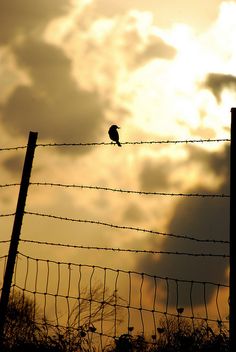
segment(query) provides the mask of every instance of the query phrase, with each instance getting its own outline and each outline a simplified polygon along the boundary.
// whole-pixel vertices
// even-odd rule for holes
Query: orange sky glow
[[[0,33],[0,122],[1,148],[26,144],[29,131],[38,131],[38,143],[75,143],[110,142],[107,132],[110,125],[116,124],[120,127],[120,142],[208,139],[230,139],[230,109],[236,104],[236,56],[235,35],[236,1],[218,0],[177,0],[115,1],[105,0],[55,0],[34,2],[21,0],[13,4],[5,1],[0,6],[0,21],[2,29]],[[82,147],[37,147],[30,181],[93,186],[148,192],[229,194],[229,142],[216,143],[152,144],[123,145],[119,148],[109,145]],[[26,208],[27,211],[78,219],[87,219],[123,226],[134,227],[167,233],[187,234],[198,237],[229,241],[229,198],[204,198],[144,195],[76,188],[51,187],[30,185]],[[214,258],[123,253],[81,250],[74,248],[43,246],[21,242],[19,251],[34,257],[80,264],[88,264],[186,280],[207,281],[228,284],[228,259]],[[92,224],[70,222],[25,214],[21,238],[59,243],[89,246],[201,253],[229,253],[227,244],[195,243],[174,238]],[[0,184],[19,183],[25,152],[24,150],[0,152]],[[19,187],[0,188],[0,214],[14,213]],[[10,239],[13,217],[2,218],[0,240]],[[207,297],[210,312],[216,318],[216,288],[211,288]],[[227,289],[223,289],[219,296],[223,320],[228,316]],[[147,280],[144,285],[144,302],[151,307],[152,303],[148,294],[154,284]],[[189,301],[180,287],[181,303],[191,315]],[[163,285],[160,291],[160,305],[164,306],[166,293]],[[126,298],[126,278],[120,281],[121,291]],[[204,310],[203,300],[196,298],[196,306]],[[7,244],[1,246],[0,255],[7,254]],[[170,298],[170,303],[175,310],[175,302]],[[114,289],[114,276],[110,287]]]

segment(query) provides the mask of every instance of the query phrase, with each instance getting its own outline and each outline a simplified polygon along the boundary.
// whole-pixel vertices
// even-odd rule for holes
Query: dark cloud
[[[211,90],[218,102],[222,101],[221,100],[221,94],[224,89],[230,89],[235,91],[236,93],[236,76],[231,75],[229,74],[211,73],[209,74],[208,74],[204,83],[204,87],[205,87]]]
[[[14,174],[18,174],[17,175],[21,174],[23,165],[24,156],[22,155],[16,155],[8,158],[3,161],[3,166],[9,171]]]
[[[171,173],[174,170],[175,166],[175,162],[170,162],[170,160],[162,160],[158,161],[146,160],[143,164],[141,172],[139,176],[141,190],[146,191],[155,191],[159,190],[168,189],[170,186],[170,182],[169,177]]]
[[[176,234],[180,234],[191,235],[197,238],[204,238],[217,240],[221,239],[225,240],[229,240],[229,200],[221,198],[208,199],[206,198],[182,198],[176,205],[173,215],[169,222],[168,232]],[[162,255],[157,258],[148,256],[137,262],[137,268],[142,271],[158,275],[174,277],[182,279],[205,281],[213,281],[217,283],[227,283],[227,274],[228,260],[223,258],[215,258],[167,255]],[[224,193],[229,193],[229,149],[225,148],[224,152],[209,153],[196,147],[191,149],[191,157],[196,163],[201,161],[206,173],[212,171],[215,175],[224,177],[224,181],[215,192]],[[162,250],[174,251],[192,253],[217,253],[228,254],[228,245],[201,243],[188,240],[175,239],[170,237],[165,239],[162,246]],[[182,304],[189,305],[189,288],[183,285],[179,290],[179,296]],[[195,285],[195,291],[194,296],[195,304],[203,304],[202,285]],[[215,287],[209,286],[207,294],[207,301],[211,298],[214,293]],[[208,189],[204,187],[200,187],[189,192],[209,193]],[[156,249],[155,239],[151,239],[144,244],[153,247],[151,248]],[[170,296],[170,303],[175,305],[176,293],[175,291],[172,298]]]
[[[200,163],[207,173],[208,172],[213,172],[216,176],[220,176],[224,177],[225,181],[224,185],[221,185],[221,190],[225,193],[229,193],[229,170],[230,166],[229,157],[229,148],[227,147],[226,146],[223,152],[208,152],[205,150],[201,148],[191,145],[189,145],[188,148],[189,156],[191,157],[191,161]]]
[[[69,0],[42,0],[38,2],[33,1],[29,0],[9,1],[3,0],[5,1],[1,1],[0,20],[1,25],[0,38],[0,44],[9,45],[18,37],[41,32],[45,25],[52,19],[63,14],[68,10],[69,6]]]
[[[124,220],[127,221],[125,220],[131,221],[136,223],[144,220],[145,219],[145,215],[143,211],[138,205],[139,204],[132,203],[130,204],[129,204],[125,210],[124,214],[123,215]]]
[[[9,46],[19,67],[28,73],[30,85],[18,85],[5,103],[0,106],[3,125],[11,135],[28,135],[29,130],[38,131],[40,139],[49,139],[53,141],[64,141],[77,142],[89,141],[97,139],[101,132],[103,120],[103,105],[95,92],[85,91],[78,86],[72,76],[71,69],[71,63],[62,50],[52,45],[45,43],[42,38],[46,25],[53,19],[63,14],[69,9],[70,2],[66,0],[53,0],[49,2],[45,0],[35,3],[30,0],[20,0],[15,3],[6,1],[1,5],[0,18],[2,26],[0,37],[0,44]]]
[[[103,107],[95,93],[82,90],[77,86],[75,81],[71,75],[71,65],[70,61],[60,49],[56,47],[34,39],[28,39],[22,44],[14,49],[15,54],[19,65],[27,71],[31,79],[32,84],[29,86],[18,86],[13,92],[1,109],[4,125],[12,135],[20,134],[27,135],[29,130],[38,131],[41,139],[48,138],[54,141],[90,141],[98,138],[103,120]]]

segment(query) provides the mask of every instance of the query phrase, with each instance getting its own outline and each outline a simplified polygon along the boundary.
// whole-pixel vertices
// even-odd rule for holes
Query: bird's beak
[[[118,129],[121,129],[119,128],[121,127],[117,126]]]

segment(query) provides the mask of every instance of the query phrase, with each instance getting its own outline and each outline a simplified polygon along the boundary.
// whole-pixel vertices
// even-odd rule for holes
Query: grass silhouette
[[[165,317],[160,320],[157,331],[148,338],[139,333],[135,334],[135,327],[128,327],[128,333],[110,339],[106,346],[101,349],[99,342],[99,338],[94,338],[96,335],[96,329],[94,325],[99,319],[98,311],[92,313],[90,317],[86,306],[83,307],[85,315],[89,320],[84,319],[80,327],[76,327],[72,322],[70,326],[65,327],[54,325],[41,316],[39,308],[35,306],[34,302],[23,294],[15,291],[11,296],[7,312],[7,317],[4,331],[3,352],[34,352],[38,351],[43,352],[93,352],[97,351],[112,352],[229,352],[229,339],[228,330],[218,321],[218,326],[214,327],[210,326],[206,321],[202,321],[197,324],[193,325],[190,320],[181,317],[182,311],[179,307],[177,317]],[[104,319],[108,320],[112,316],[113,312],[108,310],[104,315]],[[99,296],[101,291],[97,287],[95,294]],[[112,294],[109,298],[111,303],[112,298]]]

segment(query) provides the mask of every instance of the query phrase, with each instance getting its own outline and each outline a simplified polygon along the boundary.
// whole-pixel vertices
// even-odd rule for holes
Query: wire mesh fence
[[[93,265],[86,265],[35,258],[18,253],[15,273],[12,288],[13,292],[20,292],[26,297],[31,299],[34,303],[34,309],[33,316],[35,321],[40,321],[50,333],[52,327],[76,330],[95,343],[99,343],[101,349],[105,348],[109,339],[117,339],[124,334],[129,334],[133,331],[142,336],[146,336],[151,342],[151,336],[157,336],[159,331],[171,329],[169,325],[174,318],[178,322],[187,321],[193,330],[203,322],[206,329],[217,329],[228,328],[228,303],[226,299],[228,292],[228,286],[219,283],[181,280],[175,278],[154,276],[144,273],[109,268]],[[181,295],[184,291],[189,298],[184,307],[181,303]],[[214,294],[211,300],[214,304],[209,305],[209,297],[213,287]]]
[[[213,282],[206,280],[186,280],[176,277],[152,275],[146,272],[141,272],[93,264],[85,264],[35,256],[28,255],[21,249],[17,256],[11,292],[11,307],[21,302],[21,307],[30,306],[30,322],[48,339],[52,339],[56,333],[59,339],[62,335],[67,338],[67,346],[65,350],[71,351],[75,350],[82,351],[107,350],[113,346],[122,346],[116,351],[126,351],[127,343],[133,340],[154,346],[168,343],[176,334],[182,332],[194,336],[198,330],[200,336],[215,336],[223,333],[227,337],[229,326],[229,285],[219,282]],[[229,241],[225,239],[207,238],[190,234],[179,234],[156,231],[145,228],[115,224],[104,221],[69,217],[28,210],[24,212],[24,217],[46,218],[50,220],[93,225],[137,232],[146,234],[195,242],[211,245],[229,245]],[[220,258],[227,261],[229,257],[227,250],[198,252],[139,249],[67,244],[28,239],[22,239],[19,243],[33,245],[39,254],[42,247],[85,249],[92,253],[96,251],[136,254],[199,257]],[[228,193],[180,193],[150,192],[128,189],[76,184],[67,184],[51,182],[31,182],[30,187],[76,188],[89,190],[152,196],[185,197],[219,199],[230,198]],[[125,142],[121,144],[162,144],[221,142],[228,142],[228,139],[189,140],[137,142]],[[61,147],[111,145],[111,143],[82,143],[66,144],[51,143],[47,144],[38,144],[37,147]],[[1,267],[0,278],[2,284],[6,265],[7,255],[1,253],[0,262]],[[21,185],[18,183],[4,183],[0,188],[5,189]],[[25,147],[1,148],[0,151],[11,151],[26,148]],[[10,213],[0,214],[0,218],[10,218],[16,214]],[[9,245],[9,240],[1,241],[1,245]],[[11,312],[13,320],[19,319]],[[93,253],[89,258],[93,262]]]

